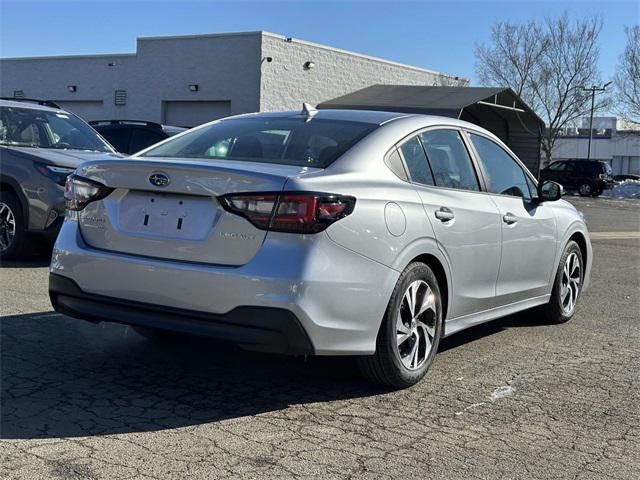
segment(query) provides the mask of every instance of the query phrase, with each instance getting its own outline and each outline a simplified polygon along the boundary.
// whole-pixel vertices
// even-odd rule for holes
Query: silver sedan
[[[316,110],[306,105],[302,111],[243,115],[212,122],[173,137],[123,161],[95,161],[82,164],[66,182],[67,215],[53,252],[49,292],[56,311],[93,322],[110,321],[128,324],[150,339],[175,332],[212,336],[255,350],[301,355],[357,355],[364,374],[373,380],[399,389],[417,383],[432,364],[440,339],[466,328],[533,307],[545,322],[562,323],[573,317],[578,299],[589,283],[592,254],[587,228],[577,209],[561,199],[562,186],[548,181],[540,184],[510,150],[494,135],[473,124],[442,117],[367,111]]]

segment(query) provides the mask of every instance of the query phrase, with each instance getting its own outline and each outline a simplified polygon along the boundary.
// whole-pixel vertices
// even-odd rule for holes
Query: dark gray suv
[[[56,235],[64,216],[64,186],[66,178],[80,163],[90,160],[116,159],[120,157],[115,151],[96,131],[75,115],[59,108],[51,102],[0,100],[0,257],[4,259],[19,256],[25,249],[27,235],[34,233],[43,233],[50,236]]]

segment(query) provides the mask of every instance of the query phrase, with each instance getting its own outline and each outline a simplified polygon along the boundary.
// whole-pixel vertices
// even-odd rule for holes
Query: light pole
[[[582,90],[591,92],[591,108],[590,113],[589,134],[588,151],[587,160],[591,160],[591,148],[593,132],[593,121],[595,102],[595,98],[596,92],[601,93],[605,91],[606,89],[612,82],[610,81],[602,86],[602,87],[594,85],[591,87],[582,87]]]

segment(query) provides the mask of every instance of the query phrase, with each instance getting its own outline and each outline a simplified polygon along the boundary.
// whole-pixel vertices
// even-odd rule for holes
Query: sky
[[[26,0],[0,0],[0,57],[38,56],[135,52],[137,37],[263,30],[468,78],[477,85],[474,67],[474,45],[487,41],[491,25],[498,21],[526,22],[530,19],[561,15],[565,11],[574,17],[597,14],[603,17],[603,27],[600,37],[601,53],[599,63],[603,81],[611,79],[625,43],[624,26],[640,23],[640,0],[572,1],[432,1],[426,0],[404,1],[312,1],[300,0],[278,1],[227,1],[131,0],[126,2],[97,0],[46,1]]]

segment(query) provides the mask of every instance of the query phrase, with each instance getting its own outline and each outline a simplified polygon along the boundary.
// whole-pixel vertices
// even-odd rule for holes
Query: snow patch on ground
[[[602,194],[603,197],[607,197],[621,199],[640,199],[640,181],[634,180],[627,180],[617,185],[613,189],[605,190]]]
[[[513,395],[515,391],[515,389],[508,385],[506,386],[502,386],[497,388],[492,392],[490,397],[491,401],[494,401],[501,398]]]

